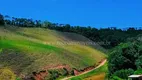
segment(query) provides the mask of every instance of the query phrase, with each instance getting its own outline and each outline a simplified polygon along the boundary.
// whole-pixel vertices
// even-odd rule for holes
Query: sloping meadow
[[[54,65],[64,64],[68,65],[72,68],[82,69],[89,66],[96,65],[103,59],[107,56],[106,55],[100,51],[94,48],[102,48],[98,45],[94,47],[94,46],[79,44],[79,41],[84,42],[90,41],[90,40],[80,35],[72,33],[64,33],[51,30],[47,29],[39,28],[7,28],[1,27],[0,30],[0,67],[7,67],[12,69],[15,73],[19,75],[22,74],[31,74],[31,72],[36,71],[42,70],[45,66],[50,66],[52,67]]]

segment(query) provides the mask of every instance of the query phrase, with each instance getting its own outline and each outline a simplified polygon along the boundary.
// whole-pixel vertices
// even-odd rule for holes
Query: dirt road
[[[104,65],[107,61],[106,58],[105,60],[101,62],[98,66],[93,69],[82,73],[76,76],[79,76],[87,73],[99,68]],[[70,76],[72,77],[67,77],[60,80],[68,80],[74,77],[77,77],[75,76]]]

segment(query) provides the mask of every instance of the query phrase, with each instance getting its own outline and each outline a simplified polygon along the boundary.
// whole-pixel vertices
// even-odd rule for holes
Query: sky
[[[41,21],[47,20],[51,22],[57,23],[70,24],[74,26],[78,26],[76,25],[83,26],[89,26],[98,28],[109,27],[116,27],[120,28],[131,27],[142,27],[142,0],[1,0],[0,3],[0,13],[7,15],[16,17],[20,17],[38,19],[43,20]]]

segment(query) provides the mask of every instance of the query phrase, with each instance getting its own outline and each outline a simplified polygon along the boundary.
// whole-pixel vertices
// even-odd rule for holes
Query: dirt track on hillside
[[[101,62],[98,66],[93,69],[82,73],[76,76],[79,76],[87,73],[99,68],[104,65],[107,61],[106,58],[105,60]],[[60,80],[68,80],[74,77],[77,77],[75,76],[70,76],[72,77],[67,77]]]

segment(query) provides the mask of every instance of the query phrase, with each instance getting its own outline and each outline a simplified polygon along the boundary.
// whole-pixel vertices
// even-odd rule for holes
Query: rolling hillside
[[[70,66],[72,68],[82,69],[86,67],[91,66],[96,64],[97,65],[100,61],[106,57],[106,55],[100,51],[99,50],[105,51],[103,48],[98,45],[88,45],[79,44],[79,42],[91,42],[90,40],[80,35],[73,33],[65,33],[47,29],[39,28],[23,28],[11,27],[5,28],[1,26],[0,29],[0,67],[7,67],[12,69],[16,74],[21,75],[21,74],[28,75],[32,73],[30,72],[42,70],[43,68],[48,67],[56,66],[62,64],[66,64]]]

